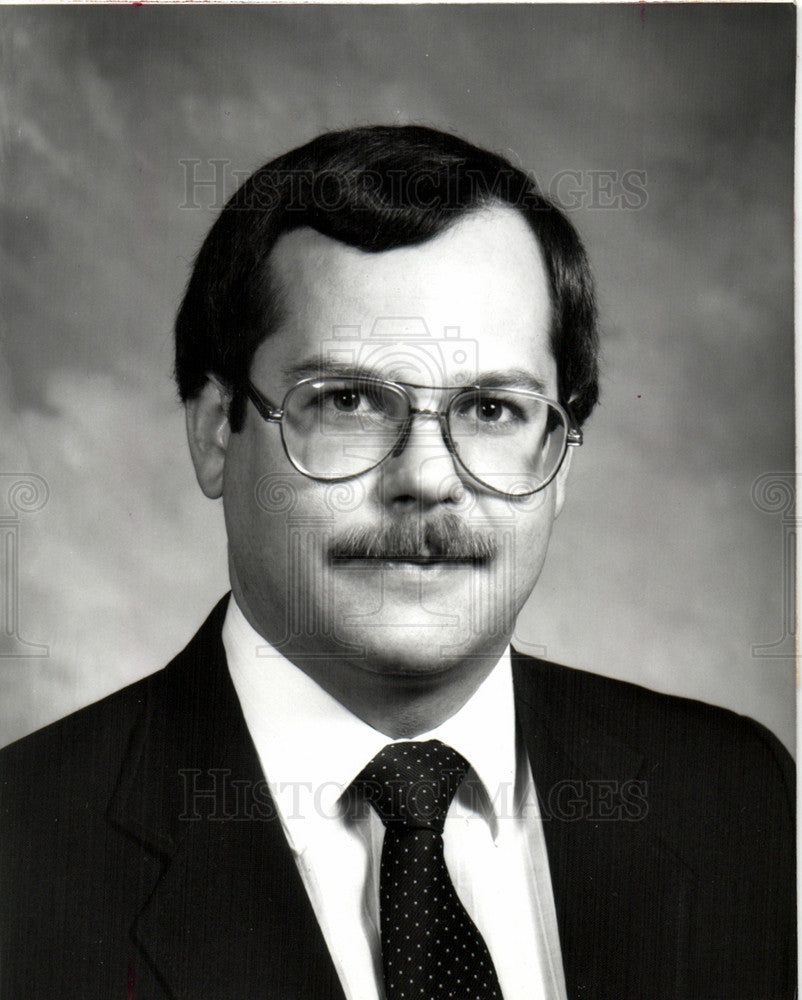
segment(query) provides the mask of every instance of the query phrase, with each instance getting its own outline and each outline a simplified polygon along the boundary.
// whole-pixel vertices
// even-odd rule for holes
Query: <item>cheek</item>
[[[333,535],[356,523],[362,524],[368,496],[366,484],[359,480],[337,483],[322,483],[303,476],[287,461],[280,444],[258,442],[259,448],[244,440],[233,453],[231,464],[227,465],[224,492],[225,517],[231,557],[240,572],[245,572],[254,582],[257,578],[268,583],[292,578],[297,586],[307,590],[315,585],[325,567],[325,554]]]
[[[510,524],[502,530],[508,541],[506,549],[511,564],[511,576],[515,583],[515,588],[519,595],[519,600],[525,600],[534,586],[541,572],[546,556],[555,514],[555,491],[550,487],[546,491],[534,495],[521,503],[515,517],[510,519]]]
[[[253,575],[254,565],[264,560],[267,552],[280,559],[285,550],[287,512],[297,505],[298,487],[294,481],[298,474],[290,467],[285,468],[286,463],[279,441],[274,442],[265,435],[257,436],[253,428],[246,425],[241,433],[231,438],[225,466],[223,501],[230,556],[240,574],[244,572]],[[281,453],[276,455],[276,445]]]

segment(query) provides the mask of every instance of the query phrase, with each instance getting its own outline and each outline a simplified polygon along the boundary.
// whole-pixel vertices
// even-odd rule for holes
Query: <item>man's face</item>
[[[243,429],[226,440],[223,489],[233,592],[253,626],[291,659],[342,657],[372,672],[405,675],[437,672],[444,665],[503,651],[516,619],[541,570],[554,518],[560,509],[568,461],[545,491],[517,500],[484,489],[455,465],[435,417],[417,416],[404,449],[363,475],[338,483],[316,481],[298,472],[285,455],[278,423],[264,421],[249,402]],[[549,346],[551,308],[547,277],[537,242],[521,217],[510,209],[495,207],[465,217],[442,235],[421,245],[370,255],[305,228],[280,237],[271,257],[272,285],[282,296],[281,322],[255,353],[250,380],[274,405],[280,406],[288,389],[301,378],[346,365],[357,372],[427,387],[470,384],[492,373],[525,389],[540,384],[548,397],[557,398],[556,365]],[[447,520],[456,532],[489,540],[496,555],[474,562],[439,560],[425,563],[396,559],[331,559],[340,541],[363,528],[380,538],[388,527],[410,525],[441,527]],[[416,389],[413,394],[420,409],[442,409],[450,394]]]

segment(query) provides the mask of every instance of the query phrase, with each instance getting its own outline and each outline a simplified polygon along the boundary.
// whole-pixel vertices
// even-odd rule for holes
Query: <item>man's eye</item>
[[[341,385],[339,386],[321,386],[317,392],[309,398],[307,405],[313,407],[322,413],[327,412],[332,412],[348,414],[355,413],[364,405],[364,398],[358,389]]]
[[[478,395],[464,399],[458,410],[459,419],[473,421],[479,424],[489,425],[496,424],[508,424],[520,421],[524,416],[520,408],[510,400],[496,396]]]
[[[357,391],[348,389],[339,390],[332,394],[331,401],[335,408],[342,412],[354,412],[359,408],[360,402],[360,395]]]
[[[484,422],[498,422],[503,418],[505,409],[504,404],[500,401],[488,398],[486,399],[481,399],[476,402],[476,415],[478,419]]]

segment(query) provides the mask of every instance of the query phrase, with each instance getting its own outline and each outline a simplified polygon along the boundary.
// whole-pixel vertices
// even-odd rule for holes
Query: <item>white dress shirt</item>
[[[250,626],[232,596],[223,629],[223,640],[232,679],[287,839],[348,1000],[383,1000],[379,907],[379,865],[384,828],[376,812],[368,806],[359,814],[345,808],[343,793],[372,758],[392,740],[359,719],[271,646]],[[444,857],[459,897],[487,943],[505,1000],[565,1000],[565,989],[546,847],[530,768],[523,749],[516,746],[510,649],[462,709],[435,730],[416,736],[416,740],[439,739],[460,752],[472,764],[449,809],[444,828]]]

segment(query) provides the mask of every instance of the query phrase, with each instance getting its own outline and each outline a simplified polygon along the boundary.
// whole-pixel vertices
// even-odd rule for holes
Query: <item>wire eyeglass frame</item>
[[[583,442],[582,430],[575,423],[569,407],[539,393],[525,389],[472,384],[455,386],[427,386],[365,376],[324,376],[304,378],[287,389],[280,407],[275,406],[249,378],[245,385],[246,394],[263,420],[279,423],[283,448],[289,461],[304,476],[320,482],[343,482],[365,474],[380,465],[392,455],[400,455],[404,450],[416,416],[437,417],[443,441],[449,453],[468,477],[485,489],[497,494],[518,499],[533,495],[547,487],[557,474],[563,463],[568,448],[581,446]],[[314,383],[351,381],[359,388],[388,387],[407,401],[407,416],[401,423],[395,440],[383,456],[367,468],[341,475],[325,476],[309,471],[292,453],[287,444],[284,427],[287,402],[298,389]],[[466,466],[452,437],[449,420],[454,405],[461,395],[479,391],[484,393],[509,392],[538,400],[554,408],[560,415],[566,428],[565,437],[559,458],[549,476],[534,489],[519,493],[511,493],[486,482]],[[444,409],[424,409],[416,407],[410,389],[438,392],[449,391],[453,393]]]

